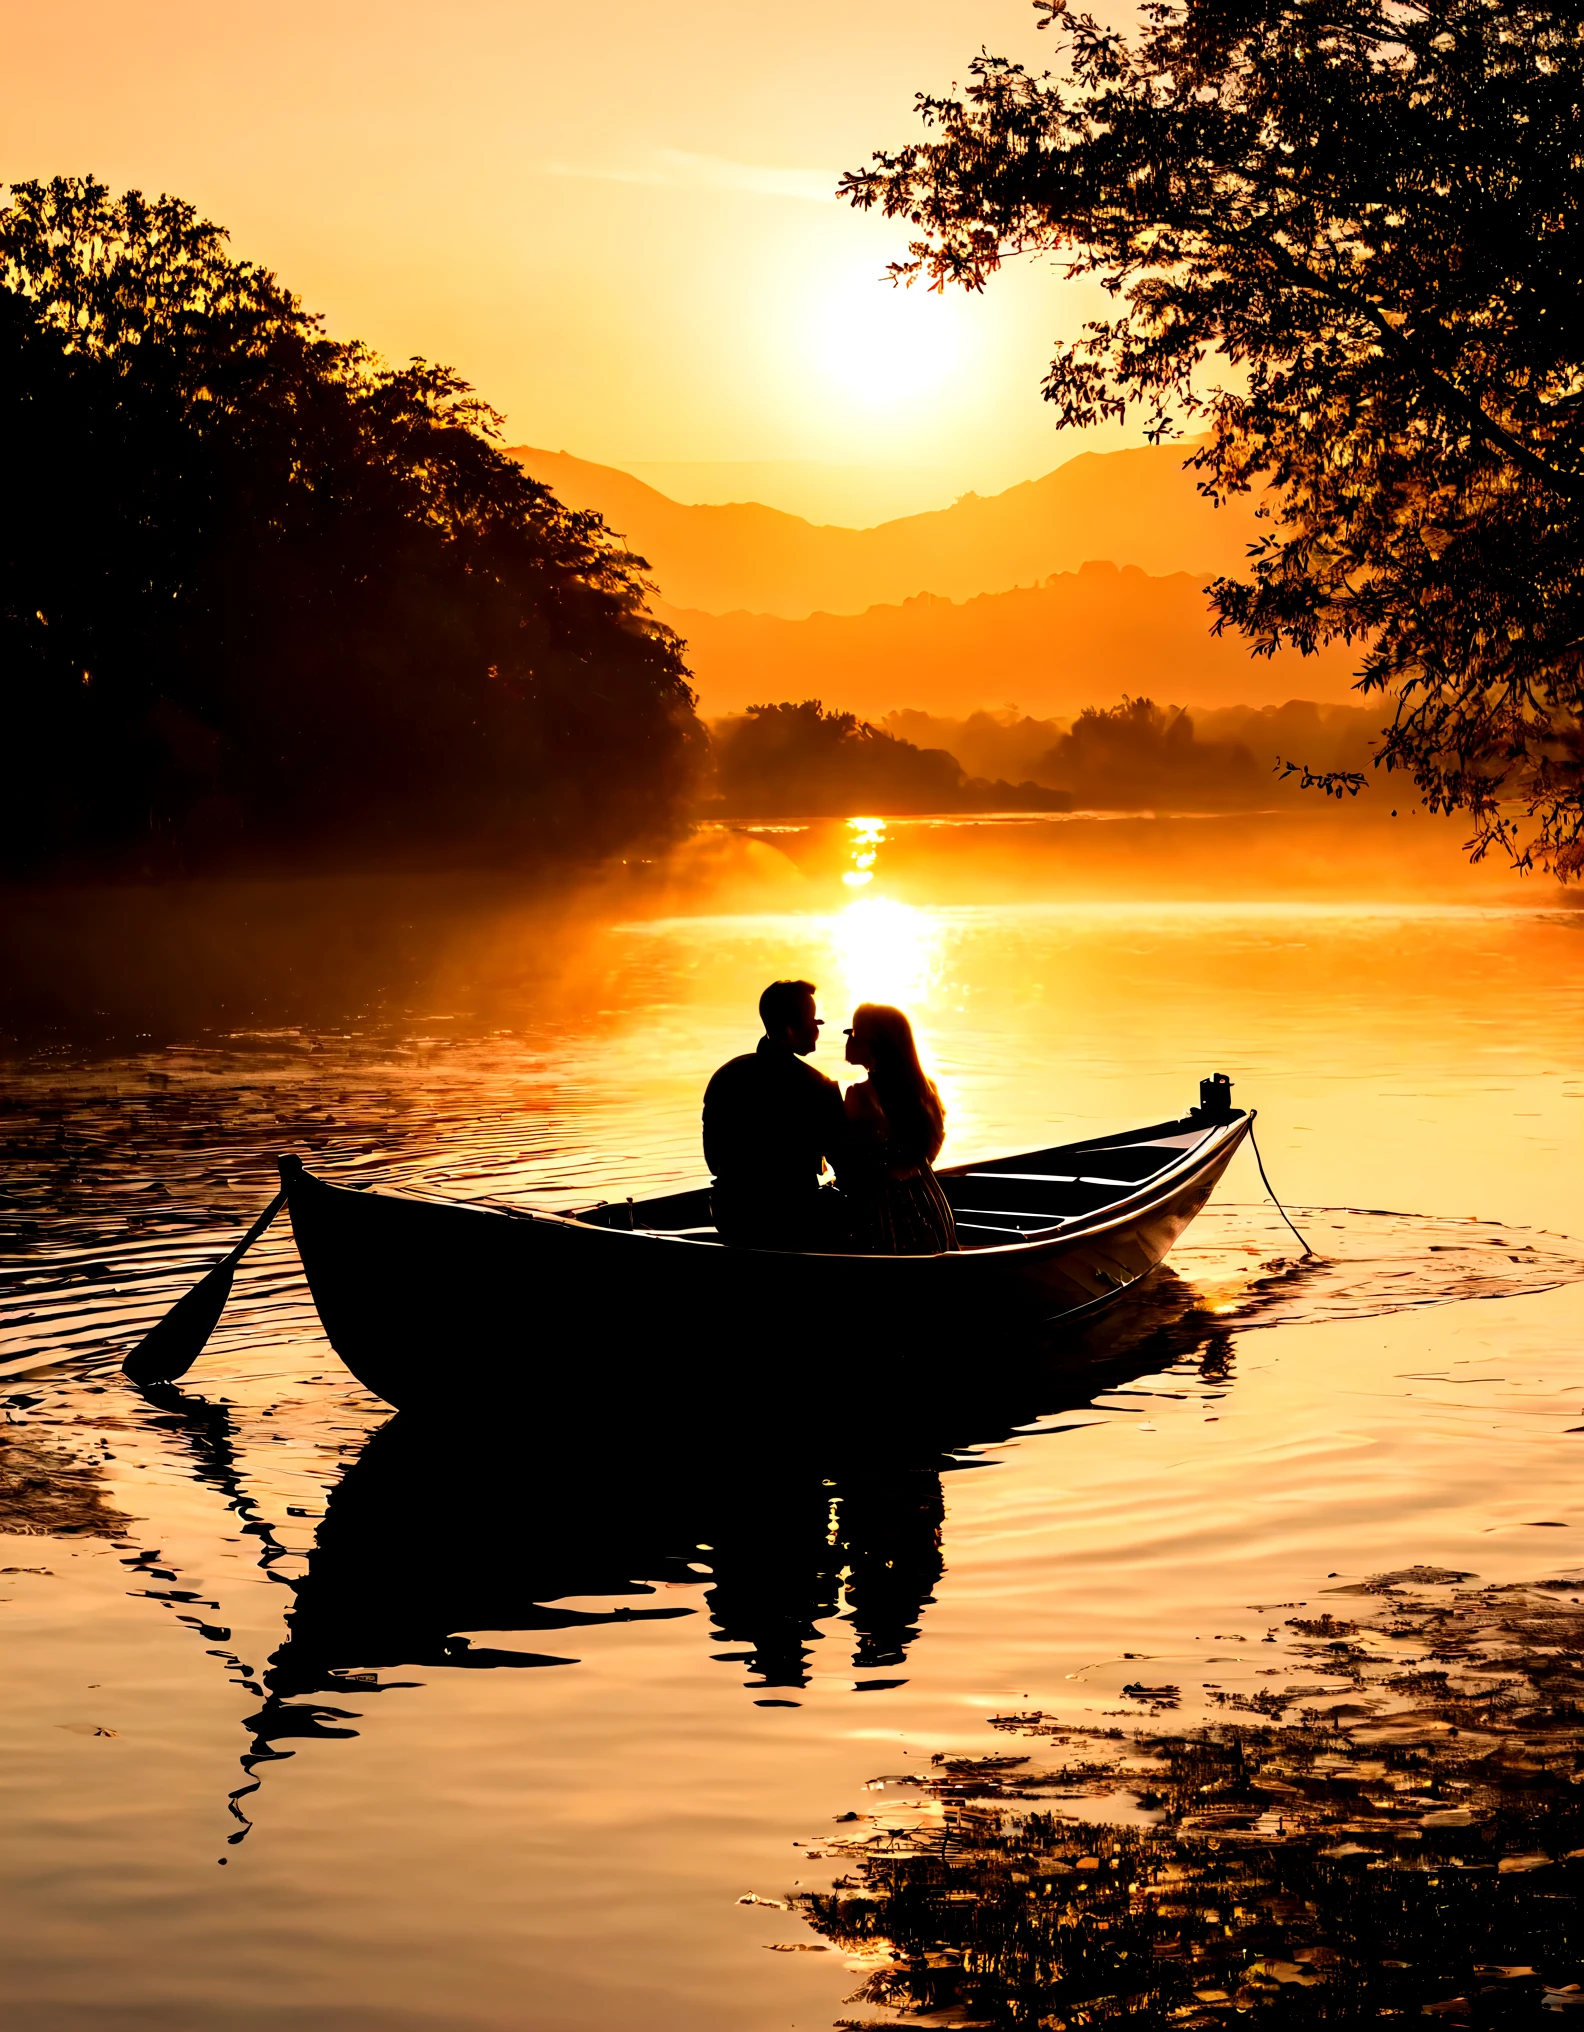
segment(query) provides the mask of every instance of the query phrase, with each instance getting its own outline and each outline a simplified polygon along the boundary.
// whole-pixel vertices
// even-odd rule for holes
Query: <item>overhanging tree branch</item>
[[[1409,771],[1428,805],[1471,814],[1476,855],[1498,844],[1519,864],[1584,875],[1584,308],[1576,280],[1584,227],[1584,48],[1575,5],[1510,0],[1159,0],[1131,38],[1045,0],[1042,25],[1057,28],[1066,69],[1055,81],[981,52],[964,98],[919,102],[934,138],[882,156],[843,184],[849,201],[913,223],[907,271],[978,290],[1010,253],[1048,248],[1130,307],[1058,351],[1045,383],[1065,422],[1080,427],[1141,404],[1160,420],[1182,403],[1214,416],[1213,440],[1194,460],[1233,485],[1267,480],[1274,528],[1243,580],[1216,584],[1217,623],[1241,630],[1257,654],[1340,639],[1367,643],[1358,683],[1398,702],[1376,761]],[[1241,369],[1232,385],[1201,393],[1203,362],[1217,347]],[[1345,275],[1310,251],[1330,244]]]
[[[1375,303],[1320,276],[1276,242],[1264,238],[1255,244],[1298,287],[1311,291],[1368,319],[1384,349],[1393,353],[1442,397],[1448,407],[1493,447],[1503,451],[1532,478],[1572,500],[1584,500],[1584,475],[1560,472],[1487,414],[1483,407],[1437,369],[1424,350],[1393,327],[1383,311]]]

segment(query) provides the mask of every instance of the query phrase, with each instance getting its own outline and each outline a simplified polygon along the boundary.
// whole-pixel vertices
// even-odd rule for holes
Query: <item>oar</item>
[[[231,1290],[234,1270],[247,1250],[262,1235],[285,1204],[287,1196],[284,1188],[271,1202],[240,1242],[173,1306],[124,1361],[123,1368],[129,1379],[141,1386],[171,1381],[183,1375],[202,1351],[220,1317]]]

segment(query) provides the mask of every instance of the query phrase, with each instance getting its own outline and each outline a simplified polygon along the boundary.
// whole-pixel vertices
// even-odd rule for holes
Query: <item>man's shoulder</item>
[[[771,1055],[757,1051],[737,1056],[723,1064],[712,1076],[705,1090],[705,1105],[753,1088],[787,1092],[787,1084],[811,1096],[840,1096],[840,1086],[804,1059],[791,1053]]]
[[[762,1076],[762,1062],[754,1052],[734,1057],[719,1067],[709,1080],[705,1093],[706,1104],[713,1097],[719,1097]]]

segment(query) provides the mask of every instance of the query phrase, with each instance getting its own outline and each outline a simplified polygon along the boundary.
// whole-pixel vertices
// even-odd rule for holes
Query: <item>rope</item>
[[[1284,1221],[1301,1245],[1305,1256],[1312,1256],[1316,1253],[1293,1223],[1270,1184],[1262,1159],[1251,1119],[1249,1137],[1261,1180],[1273,1203]]]

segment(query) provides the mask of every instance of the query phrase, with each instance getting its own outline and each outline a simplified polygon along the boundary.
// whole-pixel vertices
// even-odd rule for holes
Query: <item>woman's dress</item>
[[[839,1177],[843,1195],[851,1211],[853,1249],[865,1253],[924,1255],[959,1249],[952,1211],[929,1160],[939,1151],[940,1138],[936,1136],[934,1150],[893,1132],[870,1081],[851,1086],[844,1097],[849,1125],[849,1149]]]

